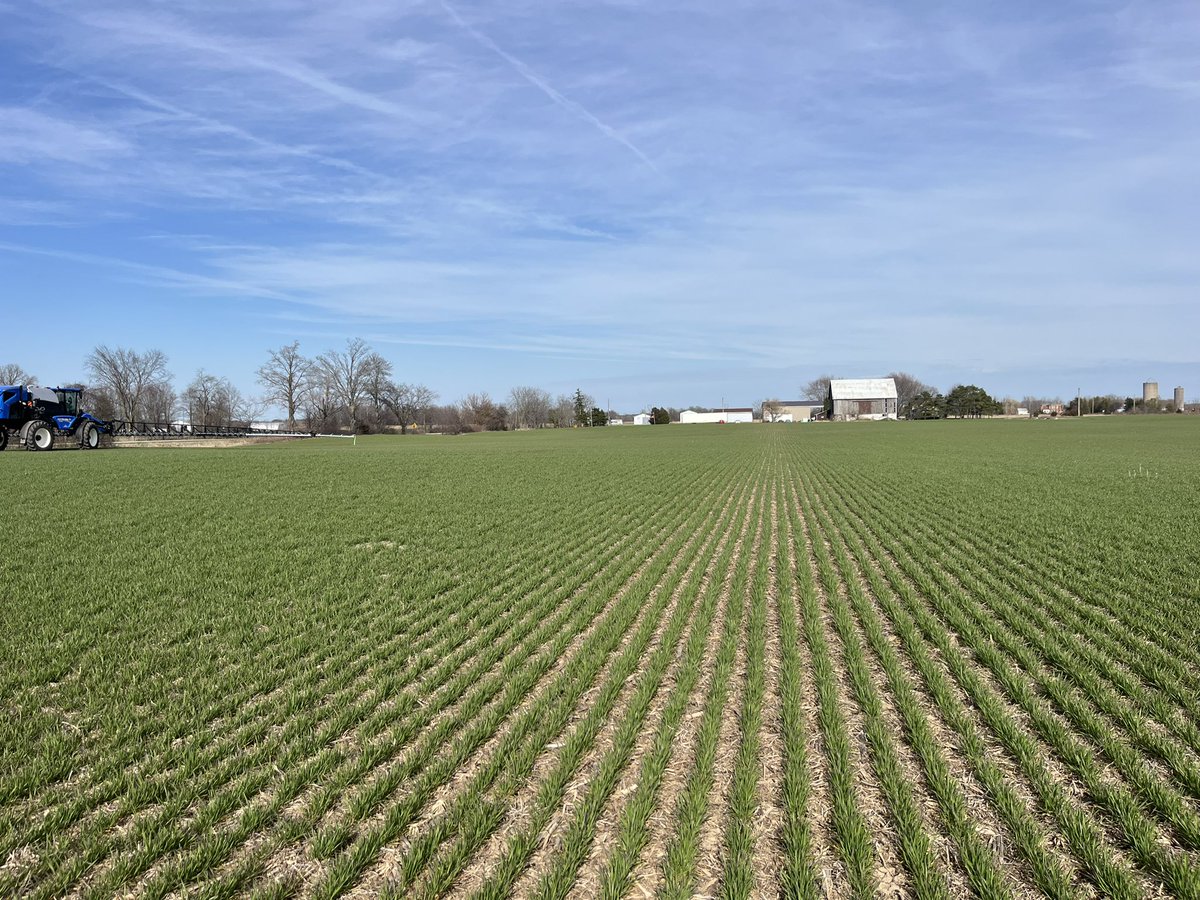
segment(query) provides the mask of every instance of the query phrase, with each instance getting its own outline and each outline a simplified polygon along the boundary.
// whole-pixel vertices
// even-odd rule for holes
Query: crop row
[[[1138,712],[1154,712],[1153,702],[1138,711],[1130,700],[1152,689],[1119,674],[1112,660],[1064,630],[1079,605],[1055,600],[1054,579],[1022,586],[1001,576],[1008,569],[999,544],[986,544],[988,525],[955,508],[948,516],[943,507],[885,485],[854,480],[854,495],[846,494],[847,478],[829,465],[812,461],[811,468],[822,475],[831,507],[841,506],[841,528],[864,542],[863,567],[883,569],[922,631],[924,640],[945,657],[961,689],[980,710],[991,735],[1003,745],[1028,780],[1040,804],[1036,812],[1052,816],[1086,878],[1108,896],[1139,896],[1145,885],[1129,866],[1139,867],[1150,882],[1161,882],[1175,896],[1197,895],[1194,795],[1188,787],[1196,760],[1186,746],[1151,728]],[[1007,811],[1015,836],[1024,834],[1023,847],[1039,885],[1049,894],[1068,895],[1065,880],[1048,861],[1010,797],[999,808]],[[1075,802],[1062,780],[1065,776],[1077,785],[1089,802]],[[1152,762],[1155,755],[1175,768],[1169,773]],[[1149,645],[1143,658],[1154,659],[1162,649]],[[920,646],[907,649],[915,663],[921,660]],[[1121,698],[1115,683],[1124,683],[1127,697]],[[877,583],[876,597],[888,593]],[[1153,750],[1150,760],[1137,750]],[[899,632],[908,625],[895,618]]]

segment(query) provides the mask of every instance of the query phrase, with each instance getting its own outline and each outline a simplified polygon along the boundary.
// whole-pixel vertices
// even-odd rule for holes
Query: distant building
[[[652,424],[652,417],[646,413],[634,414],[632,424],[637,425],[647,425]]]
[[[608,426],[617,426],[625,424],[623,417],[615,417],[608,420]]]
[[[699,412],[688,409],[681,412],[679,420],[680,424],[717,423],[753,423],[753,408],[727,408],[723,410],[708,412]]]
[[[764,404],[763,421],[780,422],[807,422],[814,418],[818,418],[823,414],[824,400],[787,400],[785,401],[774,401],[775,412],[769,414]]]
[[[835,379],[831,381],[829,398],[832,406],[832,417],[836,420],[869,420],[896,419],[898,408],[897,390],[893,377],[866,379]]]
[[[1015,414],[1019,417],[1028,417],[1030,414],[1028,408],[1022,407],[1018,407]]]

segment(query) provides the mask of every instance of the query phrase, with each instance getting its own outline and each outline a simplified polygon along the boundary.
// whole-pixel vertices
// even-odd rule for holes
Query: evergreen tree
[[[946,411],[946,400],[941,394],[926,389],[917,395],[909,402],[907,416],[911,419],[924,420],[944,418]]]
[[[978,418],[985,415],[995,415],[1001,411],[1001,405],[981,388],[974,385],[956,385],[946,397],[946,415],[951,416]]]
[[[577,427],[588,427],[591,423],[588,409],[589,404],[587,396],[583,394],[582,390],[577,388],[574,397],[573,405],[574,413],[574,422]]]

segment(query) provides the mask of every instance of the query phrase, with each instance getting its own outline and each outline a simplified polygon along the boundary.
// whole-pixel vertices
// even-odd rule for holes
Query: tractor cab
[[[82,390],[79,388],[45,387],[30,385],[26,387],[29,398],[38,414],[44,417],[53,419],[62,427],[66,428],[68,419],[72,424],[80,412]]]
[[[70,416],[73,418],[79,415],[80,401],[82,391],[77,388],[55,388],[54,392],[57,402],[61,408],[61,414]]]

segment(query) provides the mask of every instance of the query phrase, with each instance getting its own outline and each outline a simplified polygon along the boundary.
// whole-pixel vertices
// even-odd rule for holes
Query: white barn
[[[832,418],[836,420],[868,420],[897,419],[898,409],[897,391],[894,379],[889,377],[865,379],[835,379],[830,382],[830,397],[832,408]]]
[[[633,416],[633,425],[647,425],[651,424],[651,416],[646,413],[638,413]]]
[[[680,424],[715,423],[753,423],[753,408],[727,408],[723,410],[708,412],[699,412],[689,409],[681,412],[679,420]]]

